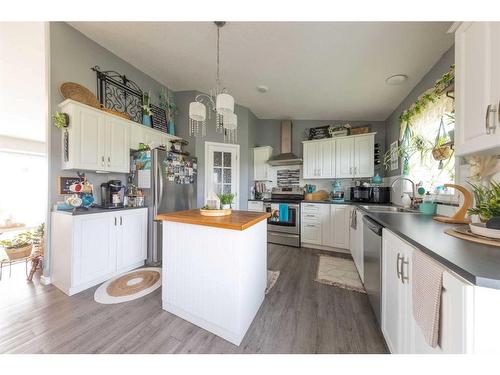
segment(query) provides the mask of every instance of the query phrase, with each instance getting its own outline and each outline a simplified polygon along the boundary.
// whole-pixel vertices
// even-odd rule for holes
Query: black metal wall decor
[[[115,71],[101,71],[97,65],[90,69],[95,71],[97,76],[97,92],[99,101],[104,107],[128,114],[131,120],[142,124],[142,108],[143,100],[142,91],[136,83],[128,79],[125,75],[121,75]]]

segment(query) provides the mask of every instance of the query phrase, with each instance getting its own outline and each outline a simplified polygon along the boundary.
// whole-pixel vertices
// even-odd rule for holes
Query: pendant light
[[[211,112],[214,112],[216,117],[216,130],[224,135],[224,142],[236,142],[237,134],[237,117],[234,113],[234,98],[229,94],[225,88],[221,88],[220,69],[220,30],[225,24],[225,22],[215,22],[217,29],[217,49],[216,72],[216,84],[215,89],[211,89],[209,94],[200,94],[195,97],[195,101],[189,104],[189,132],[190,136],[206,135],[207,105],[208,107],[208,119],[211,119]]]

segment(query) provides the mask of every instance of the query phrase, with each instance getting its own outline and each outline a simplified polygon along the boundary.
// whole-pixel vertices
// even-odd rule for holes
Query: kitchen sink
[[[420,213],[418,212],[420,211],[396,206],[388,206],[368,205],[362,205],[361,207],[367,211],[370,212],[391,213]]]

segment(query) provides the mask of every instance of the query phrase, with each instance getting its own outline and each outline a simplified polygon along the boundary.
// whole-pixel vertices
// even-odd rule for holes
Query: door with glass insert
[[[206,141],[205,146],[206,151],[205,168],[205,201],[211,192],[214,192],[218,195],[225,193],[232,193],[235,197],[232,204],[232,208],[239,209],[239,145],[215,143]]]

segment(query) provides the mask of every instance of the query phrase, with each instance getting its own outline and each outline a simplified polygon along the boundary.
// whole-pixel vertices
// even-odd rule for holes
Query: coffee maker
[[[101,184],[101,208],[124,208],[124,190],[125,186],[123,186],[121,180],[111,180]]]

